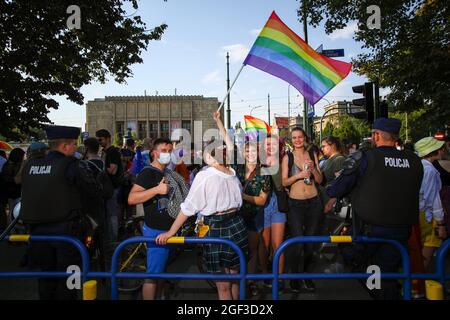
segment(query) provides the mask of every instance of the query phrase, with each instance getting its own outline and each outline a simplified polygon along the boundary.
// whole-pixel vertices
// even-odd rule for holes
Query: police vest
[[[358,183],[351,195],[351,200],[356,216],[365,222],[371,224],[383,226],[391,226],[410,225],[414,224],[418,221],[419,209],[419,195],[423,174],[423,167],[419,158],[413,153],[408,151],[388,150],[390,151],[380,150],[379,148],[366,151],[368,163],[367,169],[364,175],[358,179]]]
[[[25,167],[23,172],[22,189],[21,212],[22,220],[26,223],[46,223],[67,221],[79,215],[81,211],[81,200],[80,193],[76,187],[68,182],[66,178],[66,171],[68,166],[76,160],[74,157],[57,157],[49,159],[45,156],[44,158],[32,159]]]

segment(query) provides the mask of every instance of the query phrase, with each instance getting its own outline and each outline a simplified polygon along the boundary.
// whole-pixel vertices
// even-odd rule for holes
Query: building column
[[[160,123],[160,115],[161,101],[159,101],[158,106],[157,120],[158,124],[157,123],[158,129],[158,134],[157,138],[159,138],[161,136]]]
[[[147,99],[146,104],[146,137],[149,137],[150,136],[149,131],[149,103]]]

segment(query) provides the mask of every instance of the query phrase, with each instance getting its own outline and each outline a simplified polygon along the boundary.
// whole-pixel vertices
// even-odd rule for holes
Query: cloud
[[[241,44],[233,44],[231,45],[223,46],[220,55],[222,56],[226,55],[226,52],[229,52],[230,56],[230,60],[232,63],[239,62],[243,62],[248,54],[249,50],[245,45]]]
[[[202,80],[201,80],[203,84],[215,84],[221,81],[222,79],[220,75],[220,71],[219,70],[215,70],[203,76]]]
[[[250,34],[256,36],[260,34],[258,33],[260,33],[262,29],[260,28],[258,29],[252,29],[250,32]]]
[[[331,34],[329,36],[332,40],[343,39],[349,39],[353,37],[354,32],[358,30],[358,26],[356,22],[353,23],[349,25],[348,25],[342,29],[337,30],[335,31]]]

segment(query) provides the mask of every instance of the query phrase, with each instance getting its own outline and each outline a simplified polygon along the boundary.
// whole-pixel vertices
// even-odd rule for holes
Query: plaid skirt
[[[248,246],[248,234],[242,218],[237,212],[226,214],[208,216],[204,217],[204,223],[209,226],[209,230],[205,236],[208,237],[214,237],[226,239],[233,241],[236,245],[240,247],[246,257],[247,256]],[[221,244],[205,244],[203,247],[203,257],[205,269],[208,273],[223,273],[225,268],[232,268],[234,269],[239,267],[239,256],[230,246]]]

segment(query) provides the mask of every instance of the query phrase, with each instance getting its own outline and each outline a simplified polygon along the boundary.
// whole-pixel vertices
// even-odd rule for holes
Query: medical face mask
[[[170,163],[171,159],[171,154],[169,153],[160,153],[159,157],[158,158],[158,162],[161,164],[166,165]]]

